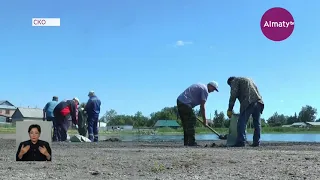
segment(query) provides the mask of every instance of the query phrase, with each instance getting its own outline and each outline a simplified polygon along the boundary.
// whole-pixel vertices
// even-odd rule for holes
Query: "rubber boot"
[[[195,141],[195,135],[193,134],[194,135],[189,135],[188,137],[189,143],[188,141],[188,146],[199,146]]]
[[[184,146],[188,146],[188,136],[186,135],[184,135]]]

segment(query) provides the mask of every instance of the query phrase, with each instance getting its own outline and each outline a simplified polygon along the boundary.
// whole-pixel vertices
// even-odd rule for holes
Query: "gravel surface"
[[[260,147],[255,148],[251,147],[237,148],[232,148],[222,147],[225,142],[221,141],[215,141],[216,146],[210,147],[213,142],[197,141],[203,147],[183,147],[182,142],[110,142],[88,143],[53,143],[52,147],[53,151],[53,162],[15,162],[15,140],[7,139],[0,139],[0,145],[1,149],[0,154],[0,179],[22,179],[26,180],[55,179],[63,179],[67,180],[80,179],[107,179],[122,180],[126,179],[151,180],[166,180],[177,179],[182,180],[211,179],[225,180],[242,179],[246,180],[269,179],[285,180],[288,179],[307,179],[314,180],[319,178],[320,158],[320,144],[316,143],[265,143]],[[204,147],[207,143],[209,147]]]

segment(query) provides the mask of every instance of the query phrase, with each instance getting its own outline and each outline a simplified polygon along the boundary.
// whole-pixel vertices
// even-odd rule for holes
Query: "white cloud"
[[[182,46],[194,44],[190,41],[186,41],[178,40],[175,44],[175,46]]]

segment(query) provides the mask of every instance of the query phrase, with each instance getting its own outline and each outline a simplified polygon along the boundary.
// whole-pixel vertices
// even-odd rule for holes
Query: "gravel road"
[[[238,148],[230,148],[222,147],[222,141],[216,141],[216,147],[192,147],[186,148],[182,146],[182,142],[112,142],[86,143],[53,143],[52,147],[53,151],[53,162],[15,162],[15,140],[7,139],[0,139],[0,145],[1,149],[0,154],[0,179],[15,179],[20,180],[35,179],[39,180],[44,179],[63,179],[67,180],[80,179],[106,179],[123,180],[127,179],[148,180],[166,180],[177,179],[182,180],[211,179],[225,180],[242,179],[246,180],[269,179],[285,180],[288,179],[307,179],[314,180],[319,178],[320,174],[318,170],[320,167],[320,144],[312,143],[264,143],[261,147],[255,148],[250,147]],[[212,142],[198,142],[203,146],[212,144]]]

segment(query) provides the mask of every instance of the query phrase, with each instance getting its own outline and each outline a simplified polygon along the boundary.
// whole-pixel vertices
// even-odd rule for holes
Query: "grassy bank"
[[[151,134],[164,135],[173,135],[178,134],[176,135],[182,134],[183,131],[182,128],[175,129],[169,128],[161,128],[156,130],[150,129],[135,129],[131,131],[100,131],[99,134],[112,135],[147,135]],[[320,128],[303,128],[281,127],[265,127],[263,128],[262,129],[262,133],[267,134],[316,134],[320,133]],[[1,126],[0,129],[0,134],[15,134],[16,129],[12,126]],[[196,133],[199,134],[205,134],[212,133],[210,130],[204,127],[200,127],[196,128]],[[214,128],[216,131],[222,134],[227,134],[229,130],[228,128]],[[70,134],[77,134],[77,130],[72,129],[67,132]],[[253,133],[253,129],[248,128],[247,131],[249,133]]]

